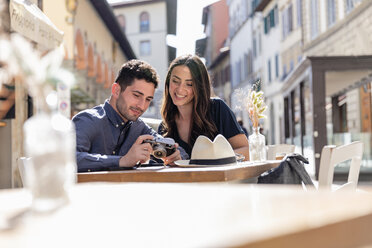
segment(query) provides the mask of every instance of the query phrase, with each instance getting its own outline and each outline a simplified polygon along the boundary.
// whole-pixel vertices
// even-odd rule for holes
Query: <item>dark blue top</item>
[[[239,134],[245,134],[241,127],[238,123],[236,119],[235,115],[232,111],[224,101],[218,98],[211,98],[210,101],[209,113],[210,113],[213,121],[216,126],[218,133],[223,135],[227,139]],[[178,131],[176,133],[176,137],[171,137],[182,147],[183,147],[191,158],[192,147],[186,142],[182,140],[179,136]],[[160,125],[158,129],[158,134],[165,134],[164,126]]]
[[[150,127],[139,118],[137,121],[129,121],[125,123],[119,115],[106,100],[104,104],[83,111],[74,116],[72,120],[75,123],[76,129],[77,163],[78,167],[78,171],[103,170],[112,167],[119,167],[119,159],[126,154],[140,135],[149,134],[155,136],[160,136]]]

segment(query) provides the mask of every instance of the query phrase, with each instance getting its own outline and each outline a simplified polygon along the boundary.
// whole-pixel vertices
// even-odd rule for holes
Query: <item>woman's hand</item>
[[[171,164],[169,165],[174,165],[174,161],[180,160],[182,159],[181,156],[180,152],[177,148],[179,147],[178,143],[175,143],[175,152],[168,156],[161,159],[163,160],[165,165]]]

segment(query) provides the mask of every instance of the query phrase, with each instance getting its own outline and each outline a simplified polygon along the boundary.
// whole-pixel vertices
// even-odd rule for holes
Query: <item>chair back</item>
[[[286,144],[279,144],[275,145],[268,145],[267,148],[267,160],[276,160],[277,155],[281,154],[285,155],[291,153],[293,153],[295,149],[295,147],[294,145]]]
[[[340,163],[351,159],[347,183],[342,188],[355,190],[357,186],[358,181],[361,162],[363,154],[363,142],[358,141],[348,144],[336,147],[335,145],[324,146],[322,150],[320,163],[319,174],[319,188],[331,189],[333,181],[334,173],[334,167]]]
[[[31,158],[23,157],[21,157],[17,159],[17,164],[23,186],[26,187],[28,186],[27,174],[28,174],[30,170],[29,163]]]

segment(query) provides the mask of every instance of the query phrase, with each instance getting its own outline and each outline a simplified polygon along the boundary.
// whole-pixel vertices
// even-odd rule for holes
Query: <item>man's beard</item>
[[[123,101],[117,101],[116,106],[116,108],[120,114],[122,118],[123,118],[128,121],[135,121],[142,115],[144,111],[138,108],[134,107],[128,107],[126,103]],[[129,112],[130,109],[140,112],[140,114],[138,115],[130,115]]]

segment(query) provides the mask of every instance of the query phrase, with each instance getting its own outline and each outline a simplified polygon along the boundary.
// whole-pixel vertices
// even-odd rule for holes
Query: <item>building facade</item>
[[[264,91],[268,107],[266,119],[260,123],[269,144],[287,143],[296,145],[296,151],[309,159],[309,172],[317,177],[322,149],[325,145],[341,145],[360,139],[364,144],[364,152],[361,170],[361,179],[372,173],[372,143],[371,132],[372,128],[371,63],[372,53],[371,46],[371,14],[372,2],[367,0],[228,0],[229,16],[229,41],[226,45],[226,51],[229,50],[231,74],[231,100],[230,105],[238,117],[250,126],[247,112],[243,106],[238,106],[241,102],[236,90],[241,88],[246,92],[257,79],[261,79],[261,87]],[[199,41],[199,47],[203,47],[204,55],[211,68],[217,65],[213,60],[213,42],[212,25],[207,23],[212,17],[204,18],[208,26],[205,31],[207,38]],[[337,176],[343,176],[348,167],[346,163],[336,168]],[[219,85],[214,85],[214,91],[222,97]],[[211,15],[211,4],[204,13]]]
[[[157,71],[160,77],[161,83],[156,91],[154,100],[147,111],[144,113],[144,117],[151,117],[160,118],[160,107],[164,89],[164,83],[169,63],[175,58],[175,49],[168,46],[166,41],[167,35],[176,33],[176,20],[177,2],[174,0],[146,0],[144,1],[128,1],[112,4],[112,7],[123,32],[127,37],[134,51],[138,58],[146,61],[152,65]]]
[[[263,126],[267,137],[267,144],[275,144],[281,134],[280,130],[281,126],[277,124],[277,120],[280,120],[283,109],[283,101],[280,92],[281,85],[280,80],[282,73],[280,73],[281,58],[280,53],[280,42],[272,42],[275,41],[279,41],[282,39],[280,26],[279,23],[279,1],[276,0],[268,2],[267,5],[258,5],[254,11],[262,13],[261,30],[262,38],[257,38],[257,34],[253,34],[256,36],[255,42],[262,51],[260,53],[257,48],[253,55],[254,59],[261,60],[262,66],[262,89],[264,90],[265,94],[266,103],[268,107],[266,114],[268,117],[265,121]]]
[[[325,1],[315,0],[290,0],[268,1],[260,1],[256,10],[263,13],[275,3],[279,10],[280,44],[279,55],[280,78],[279,84],[281,98],[278,105],[283,107],[277,116],[270,114],[268,120],[281,133],[272,140],[276,143],[288,143],[295,144],[298,151],[308,157],[311,164],[315,165],[314,174],[318,175],[321,151],[324,145],[330,144],[339,145],[349,143],[355,140],[361,140],[364,144],[364,152],[361,170],[361,178],[371,173],[372,169],[371,127],[372,123],[371,118],[371,54],[371,15],[372,2],[365,0],[329,0]],[[348,164],[339,166],[336,171],[340,176],[346,171]],[[270,67],[269,63],[264,64],[266,72]],[[269,104],[269,108],[276,107]]]
[[[130,59],[137,58],[125,35],[121,31],[120,27],[110,7],[106,1],[90,0],[83,0],[81,1],[57,1],[56,3],[48,1],[42,1],[40,5],[43,11],[59,29],[64,32],[64,43],[66,54],[64,66],[74,73],[77,82],[71,92],[71,116],[79,111],[102,103],[111,95],[111,85],[114,81],[117,73],[123,63]]]
[[[117,72],[125,61],[135,58],[134,53],[125,36],[122,32],[116,19],[110,7],[106,1],[95,0],[35,1],[8,1],[6,12],[11,8],[14,16],[10,15],[1,24],[17,25],[17,22],[30,23],[30,30],[22,30],[17,32],[28,38],[41,53],[45,53],[58,46],[59,42],[44,42],[39,36],[46,37],[53,41],[61,33],[61,41],[65,49],[65,57],[62,66],[74,74],[76,81],[68,98],[63,104],[66,116],[70,117],[78,111],[104,102],[110,95],[110,87],[115,78]],[[0,120],[4,125],[0,126],[0,179],[0,188],[20,186],[20,180],[17,168],[17,158],[24,156],[23,145],[23,124],[33,112],[32,103],[27,96],[27,91],[23,82],[16,82],[15,89],[15,115],[10,119]],[[34,36],[31,31],[35,31],[33,25],[41,27],[51,27]],[[37,23],[42,19],[46,23]],[[4,31],[9,33],[9,27]]]
[[[227,4],[229,8],[229,27],[230,49],[230,57],[231,79],[232,86],[231,105],[232,109],[236,112],[237,117],[241,117],[246,127],[251,128],[250,121],[245,106],[242,105],[242,95],[238,93],[237,89],[241,89],[245,92],[247,92],[257,80],[262,78],[262,61],[259,56],[262,51],[260,46],[262,35],[261,13],[255,13],[254,11],[256,2],[248,0],[228,0]],[[257,58],[254,58],[254,54],[256,54]]]
[[[222,0],[207,6],[203,10],[202,23],[204,27],[205,38],[196,41],[196,48],[195,50],[198,55],[205,58],[205,63],[208,69],[212,83],[213,91],[214,94],[224,100],[227,104],[231,105],[231,89],[230,66],[230,53],[229,42],[228,19],[229,21],[228,7],[225,0]]]

